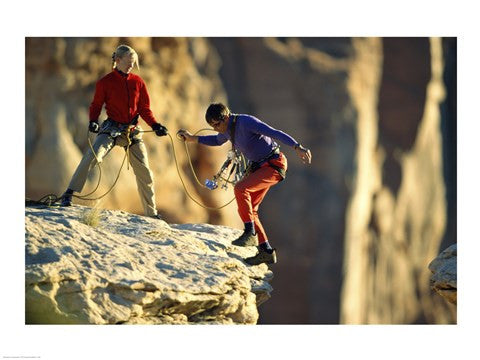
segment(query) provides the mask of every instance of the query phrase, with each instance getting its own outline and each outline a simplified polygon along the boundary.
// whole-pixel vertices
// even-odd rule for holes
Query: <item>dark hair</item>
[[[211,121],[216,121],[223,120],[225,116],[229,116],[230,112],[229,108],[225,105],[221,103],[211,103],[207,109],[205,116],[206,121],[207,121],[210,125]]]

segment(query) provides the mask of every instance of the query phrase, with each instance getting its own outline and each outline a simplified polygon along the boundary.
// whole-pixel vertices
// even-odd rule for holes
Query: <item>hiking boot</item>
[[[250,265],[258,265],[263,263],[268,264],[273,264],[277,262],[276,253],[274,248],[272,252],[273,253],[270,253],[264,250],[260,249],[259,250],[258,254],[252,257],[244,259],[245,262]]]
[[[61,200],[61,206],[66,206],[64,207],[71,206],[72,206],[72,194],[70,194],[64,193]]]
[[[232,245],[239,246],[256,246],[258,245],[258,241],[256,233],[255,235],[244,231],[241,236],[232,242]]]

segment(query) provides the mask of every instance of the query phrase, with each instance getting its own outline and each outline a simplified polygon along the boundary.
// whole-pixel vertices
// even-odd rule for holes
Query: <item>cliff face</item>
[[[241,259],[255,254],[255,249],[232,246],[231,241],[241,232],[227,227],[202,224],[169,225],[163,221],[117,211],[104,210],[99,213],[99,225],[95,227],[85,224],[92,209],[77,205],[70,208],[42,208],[30,207],[26,209],[25,277],[26,323],[31,324],[196,324],[200,323],[221,324],[256,324],[258,317],[257,306],[266,301],[270,296],[272,289],[269,283],[273,275],[264,264],[252,267],[245,264]]]

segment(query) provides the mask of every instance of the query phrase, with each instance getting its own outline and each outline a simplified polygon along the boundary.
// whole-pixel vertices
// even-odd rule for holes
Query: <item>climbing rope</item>
[[[177,157],[175,148],[172,136],[168,134],[170,138],[173,150],[174,159],[178,175],[180,179],[183,186],[185,192],[190,199],[198,205],[206,209],[211,210],[219,210],[227,206],[235,200],[235,196],[229,201],[223,205],[219,207],[211,207],[204,205],[197,200],[192,196],[188,190],[182,177],[179,169]],[[185,141],[185,147],[189,164],[195,179],[198,184],[206,189],[207,187],[199,181],[194,169],[188,149],[187,143]],[[195,135],[204,130],[212,131],[211,129],[201,129],[194,134]]]
[[[174,162],[175,162],[177,173],[181,182],[185,192],[190,199],[198,205],[205,209],[212,210],[219,210],[227,206],[235,200],[235,196],[229,201],[223,205],[219,207],[211,207],[203,204],[192,196],[187,187],[181,174],[176,153],[173,137],[168,133],[171,143],[173,151]],[[194,169],[189,150],[186,142],[184,142],[186,152],[189,165],[191,169],[193,175],[198,185],[204,188],[208,188],[203,184],[201,183]],[[205,128],[201,129],[194,133],[195,136],[202,131],[214,131],[211,129]],[[154,132],[153,130],[141,131],[144,132]],[[182,138],[177,136],[180,140]]]
[[[104,197],[113,190],[118,180],[126,159],[129,158],[129,154],[131,143],[130,137],[128,133],[129,128],[126,128],[128,143],[122,162],[114,182],[106,192],[100,196],[92,198],[89,198],[92,194],[96,192],[99,187],[102,175],[101,166],[90,139],[89,132],[87,132],[87,137],[89,146],[95,158],[99,171],[99,177],[94,190],[87,194],[83,195],[77,195],[73,194],[70,196],[83,200],[92,201],[99,200]],[[192,196],[188,189],[182,176],[180,170],[173,137],[168,133],[173,151],[174,160],[177,172],[185,192],[190,199],[198,205],[208,210],[219,210],[231,204],[235,199],[235,197],[220,207],[211,207],[203,204]],[[44,205],[49,207],[53,206],[58,202],[62,200],[63,195],[59,197],[54,194],[48,194],[38,200],[26,199],[26,205]],[[188,147],[186,142],[184,142],[186,154],[194,178],[200,187],[207,188],[205,185],[201,183],[194,169]],[[194,136],[202,131],[214,131],[211,129],[206,128],[196,131]],[[229,180],[231,173],[227,179],[220,177],[223,181],[233,184],[234,183]],[[138,132],[145,133],[154,132],[154,130],[147,130]]]

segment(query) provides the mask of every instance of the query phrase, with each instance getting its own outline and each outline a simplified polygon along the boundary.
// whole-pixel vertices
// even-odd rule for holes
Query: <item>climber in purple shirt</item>
[[[244,178],[235,185],[234,190],[238,208],[238,212],[244,224],[244,231],[241,236],[232,242],[233,245],[242,246],[258,246],[258,253],[253,257],[245,259],[248,264],[255,265],[262,263],[276,263],[276,253],[269,243],[267,236],[258,216],[258,208],[270,187],[285,179],[287,168],[287,159],[280,149],[277,141],[294,148],[302,161],[306,164],[311,164],[311,151],[304,147],[289,135],[266,124],[254,116],[243,114],[232,114],[226,105],[219,103],[209,105],[205,115],[207,123],[212,126],[214,130],[219,132],[218,135],[202,136],[194,136],[183,128],[177,132],[186,142],[195,142],[210,146],[219,146],[230,140],[235,148],[242,152],[246,158],[252,162],[250,170]]]
[[[263,159],[275,149],[279,145],[272,139],[275,139],[289,146],[293,147],[298,144],[291,136],[264,123],[254,116],[242,114],[236,114],[235,141],[235,148],[241,151],[248,160],[253,161],[259,161]],[[199,143],[211,146],[217,146],[221,145],[230,139],[230,131],[232,128],[232,122],[228,122],[227,128],[227,132],[209,136],[201,136],[197,139]],[[230,115],[232,118],[234,115]]]

